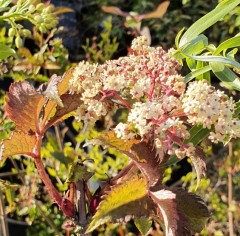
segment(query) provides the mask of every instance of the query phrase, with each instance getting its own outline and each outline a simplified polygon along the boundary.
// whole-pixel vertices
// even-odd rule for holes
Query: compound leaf
[[[147,195],[147,184],[146,180],[136,177],[120,185],[114,186],[111,191],[104,198],[100,204],[95,215],[94,215],[92,220],[86,232],[91,232],[100,225],[105,223],[109,221],[127,221],[134,217],[138,217],[150,215],[153,209],[154,211],[155,206],[153,202]]]
[[[29,134],[21,132],[13,132],[11,137],[9,139],[5,139],[1,142],[0,151],[0,161],[8,157],[15,155],[21,154],[32,155],[34,151],[34,148],[36,144],[37,140],[36,136],[32,134]]]

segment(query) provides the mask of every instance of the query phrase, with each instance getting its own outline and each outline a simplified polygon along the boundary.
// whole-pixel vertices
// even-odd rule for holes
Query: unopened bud
[[[24,37],[30,37],[31,35],[31,31],[27,29],[23,29],[25,30],[22,30],[22,33]]]
[[[34,18],[34,20],[38,23],[43,23],[44,21],[44,20],[40,15],[36,15]]]
[[[35,6],[34,5],[30,5],[28,11],[30,12],[34,12],[35,10]]]
[[[20,48],[22,45],[22,40],[20,36],[17,36],[15,40],[15,44],[17,48]]]
[[[36,7],[36,10],[41,11],[44,9],[44,4],[43,3],[39,3]]]
[[[10,28],[8,32],[8,36],[11,37],[15,36],[16,30],[14,28]]]

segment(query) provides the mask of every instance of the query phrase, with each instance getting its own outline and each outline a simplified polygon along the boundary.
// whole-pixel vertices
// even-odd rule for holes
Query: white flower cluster
[[[179,157],[190,156],[195,154],[195,148],[190,144],[184,144],[183,140],[189,138],[188,126],[200,123],[205,127],[212,130],[210,138],[213,142],[222,141],[229,137],[235,137],[239,136],[239,120],[233,118],[235,107],[233,100],[228,98],[223,92],[216,90],[206,82],[200,81],[192,82],[185,92],[186,85],[182,76],[177,73],[180,68],[178,63],[172,56],[172,50],[166,52],[160,47],[154,48],[149,46],[146,37],[137,37],[133,42],[128,56],[109,61],[101,65],[82,62],[75,68],[70,84],[72,92],[78,93],[82,94],[82,104],[77,111],[77,118],[86,122],[94,122],[102,116],[106,116],[109,112],[120,107],[127,107],[129,111],[128,119],[126,124],[120,122],[114,129],[117,137],[127,140],[138,136],[155,140],[155,144],[161,153],[175,154]]]
[[[240,135],[240,123],[239,119],[233,117],[235,109],[235,104],[232,98],[230,98],[221,91],[216,89],[204,81],[199,81],[190,84],[182,99],[183,104],[182,106],[188,118],[188,122],[194,125],[194,124],[201,123],[205,128],[212,129],[213,127],[213,131],[211,132],[209,137],[211,141],[216,143],[219,141],[224,142],[226,138],[235,138]]]

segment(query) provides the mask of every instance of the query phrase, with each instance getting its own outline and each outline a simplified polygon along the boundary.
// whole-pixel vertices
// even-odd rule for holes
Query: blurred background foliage
[[[139,28],[147,27],[150,33],[153,46],[160,45],[166,49],[173,47],[176,34],[184,27],[188,28],[191,24],[214,8],[220,2],[216,0],[195,1],[191,0],[171,0],[166,12],[162,18],[144,19],[129,25],[125,17],[107,13],[102,10],[102,6],[115,6],[126,12],[135,12],[135,14],[142,14],[154,11],[162,1],[158,0],[73,0],[51,1],[50,13],[58,20],[58,24],[43,30],[39,29],[38,23],[31,22],[27,19],[15,19],[20,30],[21,46],[16,41],[16,32],[9,37],[12,26],[9,22],[1,20],[2,15],[18,2],[13,0],[9,1],[9,7],[1,7],[0,15],[0,43],[9,46],[16,53],[0,61],[0,139],[7,138],[15,127],[4,113],[5,95],[11,83],[15,81],[24,80],[30,81],[37,86],[46,81],[56,72],[59,76],[80,60],[87,60],[91,62],[101,63],[106,60],[126,55],[133,38],[140,34]],[[64,235],[63,223],[65,219],[57,207],[50,199],[34,167],[32,160],[24,156],[17,156],[0,163],[0,190],[1,204],[4,208],[7,222],[9,227],[9,235],[44,235]],[[106,128],[112,127],[127,116],[124,110],[114,116],[113,122],[110,117],[98,121],[93,127],[86,127],[70,118],[61,124],[50,129],[46,134],[42,151],[42,156],[47,170],[53,182],[62,193],[66,193],[68,187],[66,182],[71,162],[78,160],[85,160],[89,170],[94,173],[90,183],[90,190],[95,191],[99,185],[113,176],[128,162],[128,158],[112,149],[104,150],[100,147],[82,147],[87,140],[97,136]],[[240,236],[240,206],[239,202],[240,180],[240,143],[237,139],[230,148],[218,145],[210,146],[206,143],[202,144],[206,151],[207,173],[196,192],[204,198],[212,212],[212,216],[206,228],[200,235],[209,235],[220,236],[229,234],[229,227],[233,227],[235,234]],[[186,188],[194,192],[196,185],[196,174],[192,170],[191,163],[183,160],[165,170],[164,180],[167,185]],[[216,45],[239,32],[240,20],[240,6],[204,33],[212,44]],[[119,224],[107,224],[94,231],[92,235],[139,235],[138,229],[131,222],[125,225]],[[148,235],[163,235],[160,225],[154,224]],[[233,216],[234,226],[229,226],[228,220],[229,214]],[[49,6],[49,1],[45,1],[40,13]],[[27,1],[36,7],[42,1]],[[25,28],[29,33],[21,34]],[[231,149],[233,154],[228,154]],[[233,200],[229,201],[232,195]]]

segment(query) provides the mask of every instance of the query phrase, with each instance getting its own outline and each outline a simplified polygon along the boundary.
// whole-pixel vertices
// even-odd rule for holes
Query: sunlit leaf
[[[102,6],[101,8],[104,12],[113,14],[125,17],[129,15],[129,13],[122,11],[120,8],[112,6]]]
[[[49,81],[48,83],[43,84],[39,87],[38,91],[49,99],[55,101],[59,106],[63,107],[63,104],[58,91],[58,85],[62,78],[61,76],[53,75]]]
[[[152,12],[144,14],[139,16],[140,19],[158,18],[164,17],[162,16],[165,14],[170,3],[170,1],[165,1],[163,2],[158,5],[156,10]]]
[[[42,108],[45,102],[45,97],[37,92],[32,85],[25,81],[21,81],[23,82],[19,82],[13,83],[10,87],[9,91],[7,94],[6,100],[7,104],[6,105],[6,112],[9,117],[15,124],[17,129],[21,131],[28,132],[35,132],[38,128],[39,124],[38,123],[38,119]]]
[[[104,197],[98,208],[96,213],[93,218],[86,232],[91,232],[100,225],[105,223],[109,221],[115,222],[119,220],[124,221],[128,221],[132,218],[135,217],[148,216],[152,211],[155,207],[151,199],[147,195],[147,182],[143,179],[136,177],[120,185],[116,186],[111,189],[107,196]]]
[[[75,110],[79,107],[82,102],[80,99],[81,95],[77,94],[65,94],[61,96],[62,104],[63,102],[63,107],[58,106],[56,107],[56,111],[53,117],[49,120],[49,124],[52,125],[56,124],[67,118],[72,115]]]
[[[202,140],[208,136],[211,131],[212,130],[206,129],[208,128],[203,128],[203,126],[201,125],[195,125],[190,129],[189,133],[190,131],[190,138],[187,140],[185,140],[185,143],[189,143],[189,142],[193,144],[195,146],[199,144]]]
[[[32,134],[29,134],[21,132],[13,132],[10,138],[2,141],[0,147],[0,161],[6,158],[14,155],[23,154],[32,156],[34,154],[34,150],[37,140],[36,136]]]
[[[149,187],[161,181],[162,175],[163,170],[161,165],[164,158],[159,156],[156,152],[156,150],[153,145],[149,142],[145,140],[141,141],[137,139],[125,140],[118,138],[114,132],[110,131],[100,136],[99,137],[88,142],[86,145],[92,144],[93,145],[102,145],[106,147],[110,147],[114,148],[123,153],[129,156],[140,170],[144,176],[148,181]]]
[[[217,55],[221,52],[227,49],[232,48],[239,47],[240,45],[240,35],[239,35],[237,36],[236,36],[226,40],[219,45],[214,52],[213,55]]]
[[[0,43],[0,61],[4,59],[6,59],[10,56],[14,55],[16,53],[13,49],[8,46],[4,44]]]
[[[65,13],[74,12],[74,10],[70,8],[66,7],[56,7],[54,10],[54,14],[58,15],[61,14]]]
[[[207,14],[205,15],[193,24],[191,26],[183,35],[180,40],[179,45],[181,47],[184,45],[189,42],[200,34],[205,30],[217,22],[217,21],[221,19],[239,4],[240,4],[240,0],[224,0],[213,10]]]
[[[210,65],[213,72],[217,77],[218,79],[222,81],[225,86],[231,89],[235,89],[239,91],[240,91],[240,78],[233,72],[227,67],[225,66],[221,63],[215,62],[211,62]]]
[[[155,202],[158,206],[161,213],[160,218],[162,217],[164,221],[166,235],[171,236],[193,235],[201,231],[204,227],[206,221],[210,214],[203,200],[198,196],[194,194],[182,190],[170,189],[159,186],[150,190],[150,195]]]
[[[178,211],[177,207],[176,198],[177,198],[175,193],[169,190],[165,189],[161,189],[159,190],[150,192],[150,195],[155,202],[158,206],[161,213],[161,215],[164,221],[165,229],[165,234],[168,236],[187,235],[191,235],[188,227],[188,223],[185,217],[183,217],[181,213]]]
[[[89,172],[84,164],[80,162],[73,162],[70,168],[68,180],[66,181],[71,182],[72,182],[76,183],[81,180],[88,180],[92,177],[93,173]]]
[[[206,66],[199,69],[197,69],[193,71],[186,76],[185,77],[185,81],[186,83],[190,82],[190,81],[198,76],[207,72],[211,70],[211,67],[210,66]]]
[[[134,219],[134,222],[136,226],[142,235],[146,235],[149,230],[150,229],[152,224],[152,220],[149,220],[147,217],[143,216],[142,217]]]

